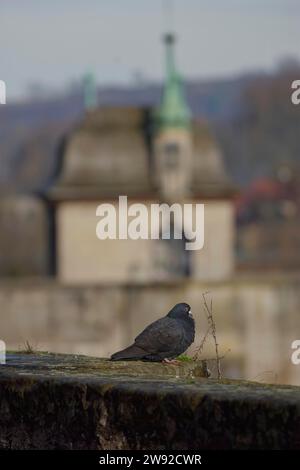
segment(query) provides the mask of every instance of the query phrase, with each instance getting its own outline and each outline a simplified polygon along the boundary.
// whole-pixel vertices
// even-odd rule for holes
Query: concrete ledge
[[[137,363],[112,363],[104,360],[80,356],[52,355],[44,353],[30,354],[8,354],[6,365],[0,366],[0,449],[9,449],[200,449],[300,449],[300,388],[288,386],[273,386],[247,382],[229,381],[219,382],[197,376],[198,364],[184,364],[180,366],[166,366],[159,364]]]

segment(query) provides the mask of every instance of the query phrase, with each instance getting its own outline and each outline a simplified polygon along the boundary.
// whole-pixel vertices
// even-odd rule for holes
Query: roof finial
[[[175,33],[169,32],[163,36],[166,49],[166,79],[163,92],[162,101],[159,114],[159,124],[160,128],[165,127],[181,127],[188,128],[190,124],[191,116],[184,94],[182,81],[175,64],[175,53],[174,49],[175,45]]]

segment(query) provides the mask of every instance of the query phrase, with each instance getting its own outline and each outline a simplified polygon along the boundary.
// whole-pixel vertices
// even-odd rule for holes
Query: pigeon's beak
[[[192,311],[190,309],[188,313],[190,318],[192,318]]]

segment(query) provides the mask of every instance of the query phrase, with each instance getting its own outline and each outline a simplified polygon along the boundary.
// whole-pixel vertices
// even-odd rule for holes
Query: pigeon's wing
[[[151,324],[142,331],[135,339],[135,344],[143,349],[147,352],[153,354],[168,352],[174,349],[179,342],[180,344],[183,339],[184,333],[180,325],[176,320],[168,317],[163,318],[158,320]]]

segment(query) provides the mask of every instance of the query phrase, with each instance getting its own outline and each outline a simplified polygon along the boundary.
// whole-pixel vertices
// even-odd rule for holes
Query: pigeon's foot
[[[181,364],[179,363],[181,362],[175,359],[170,359],[164,358],[162,362],[162,363],[166,364],[177,365]]]

